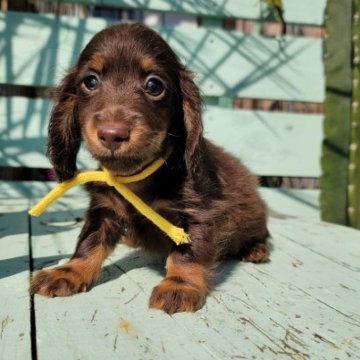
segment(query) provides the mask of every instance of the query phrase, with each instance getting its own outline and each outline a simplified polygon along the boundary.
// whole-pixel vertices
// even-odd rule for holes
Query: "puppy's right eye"
[[[98,78],[94,75],[88,75],[83,81],[84,86],[89,90],[94,90],[98,87],[99,83],[99,82]]]

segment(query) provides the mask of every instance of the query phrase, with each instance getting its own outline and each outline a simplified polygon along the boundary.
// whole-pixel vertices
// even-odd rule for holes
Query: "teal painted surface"
[[[2,97],[0,100],[0,166],[12,166],[16,167],[21,166],[30,167],[49,168],[52,166],[46,156],[47,128],[52,104],[49,100],[43,99],[31,99],[23,97]],[[78,166],[83,169],[90,168],[96,168],[97,164],[86,151],[82,148],[78,157]]]
[[[303,1],[295,0],[282,0],[284,11],[284,18],[286,23],[291,23],[313,25],[323,25],[324,21],[326,2],[326,0],[301,0]]]
[[[261,19],[261,7],[267,6],[260,0],[230,0],[194,1],[190,0],[98,0],[56,0],[56,2],[65,3],[72,3],[98,5],[120,8],[143,10],[152,10],[164,12],[171,12],[219,18],[239,18],[255,20]],[[305,0],[301,1],[295,0],[283,0],[284,12],[284,16],[287,23],[294,23],[320,25],[323,23],[326,0]]]
[[[29,265],[29,246],[28,217],[26,211],[29,207],[29,200],[25,198],[20,198],[16,199],[1,199],[0,202],[0,359],[31,360],[30,315],[30,297],[27,290],[29,285],[30,268]]]
[[[206,106],[204,114],[204,121],[205,135],[210,139],[244,161],[251,169],[255,173],[259,175],[310,176],[317,177],[320,173],[319,161],[322,137],[322,116],[255,111],[228,110],[210,106]],[[50,104],[48,100],[19,98],[0,98],[0,164],[9,166],[50,167],[50,163],[45,156],[45,146],[47,130],[48,116],[50,109]],[[97,166],[87,151],[83,149],[78,158],[79,169],[93,168]]]
[[[248,264],[230,260],[219,265],[216,280],[203,309],[194,314],[178,314],[171,316],[147,308],[151,289],[161,280],[165,273],[163,261],[146,253],[119,245],[113,254],[105,262],[101,276],[90,291],[73,297],[52,299],[35,296],[36,325],[35,339],[39,359],[77,359],[102,357],[108,359],[125,358],[138,359],[232,359],[236,358],[279,359],[305,359],[360,358],[360,340],[357,336],[360,322],[358,299],[360,288],[360,231],[322,222],[315,219],[291,217],[272,212],[269,224],[273,247],[270,263],[260,265]],[[72,194],[56,203],[41,218],[31,218],[31,228],[26,225],[25,209],[30,205],[22,198],[2,203],[1,232],[6,225],[6,237],[0,237],[0,264],[9,263],[0,267],[2,291],[0,295],[2,320],[13,309],[12,323],[5,320],[0,352],[16,359],[29,359],[29,300],[26,291],[28,284],[28,263],[17,260],[27,254],[29,236],[26,229],[31,229],[32,251],[36,269],[63,263],[71,257],[82,225],[83,212],[87,206],[87,196]],[[8,193],[14,197],[14,184],[0,182],[0,194]],[[301,198],[309,203],[313,202],[315,193],[305,192]],[[38,183],[22,185],[38,187]]]
[[[298,218],[307,219],[320,220],[320,212],[319,199],[320,191],[317,189],[297,189],[275,188],[260,188],[260,193],[264,201],[266,202],[270,216],[275,218],[284,219],[298,217]]]
[[[49,299],[35,296],[38,353],[40,358],[63,359],[90,358],[100,356],[109,359],[124,358],[155,359],[232,359],[236,358],[277,359],[310,359],[360,358],[358,331],[360,320],[358,297],[360,290],[359,260],[360,248],[359,231],[311,220],[270,218],[269,226],[273,239],[271,262],[261,265],[247,264],[229,260],[218,267],[218,277],[203,309],[194,314],[178,314],[171,316],[147,308],[151,291],[164,275],[164,262],[140,251],[130,249],[120,245],[105,263],[102,274],[96,284],[89,292],[68,298]],[[85,205],[75,198],[72,203],[78,206],[71,209],[64,203],[46,214],[40,219],[32,219],[33,250],[36,267],[51,266],[65,262],[71,255],[75,245],[75,239],[82,225],[76,220]]]
[[[196,73],[196,80],[205,96],[228,96],[320,102],[324,99],[324,82],[322,56],[322,40],[297,37],[271,38],[258,35],[224,31],[219,29],[208,29],[180,26],[178,27],[157,27],[159,32],[191,70]],[[0,44],[5,55],[0,57],[0,81],[6,83],[37,85],[55,85],[75,61],[80,51],[95,33],[111,23],[104,20],[92,18],[84,19],[15,13],[0,13]]]
[[[322,115],[296,114],[256,111],[227,110],[209,106],[204,116],[204,123],[205,135],[216,143],[237,156],[257,175],[292,176],[317,177],[320,173],[320,167],[319,163],[322,137]]]
[[[0,203],[7,201],[11,202],[12,200],[17,201],[26,199],[37,198],[41,197],[53,188],[56,183],[54,182],[27,181],[0,181]]]

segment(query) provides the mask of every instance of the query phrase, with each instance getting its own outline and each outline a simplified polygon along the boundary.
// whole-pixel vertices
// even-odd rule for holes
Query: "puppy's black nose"
[[[110,125],[103,125],[98,128],[97,136],[101,143],[107,148],[112,151],[115,151],[119,147],[122,142],[129,140],[129,127],[125,124],[112,124]]]

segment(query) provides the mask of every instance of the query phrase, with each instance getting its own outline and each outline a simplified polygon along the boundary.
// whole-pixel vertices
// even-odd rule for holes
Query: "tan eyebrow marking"
[[[94,70],[98,72],[101,72],[105,64],[105,60],[103,56],[101,54],[97,53],[93,55],[90,61],[89,66]]]
[[[146,72],[152,70],[156,67],[156,63],[153,58],[149,56],[145,56],[140,62],[141,68]]]

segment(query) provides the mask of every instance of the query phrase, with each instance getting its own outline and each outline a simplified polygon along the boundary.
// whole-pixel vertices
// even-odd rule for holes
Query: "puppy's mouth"
[[[152,130],[144,126],[138,126],[131,129],[121,124],[112,124],[101,127],[98,127],[92,131],[85,131],[83,138],[90,153],[100,164],[100,166],[107,169],[115,175],[124,176],[130,176],[138,173],[160,156],[161,156],[166,148],[167,131],[163,130]]]
[[[112,150],[100,145],[88,147],[92,155],[99,163],[101,167],[105,168],[115,175],[122,176],[129,176],[134,175],[140,172],[163,154],[167,147],[165,143],[155,143],[150,141],[134,142],[130,141],[121,143],[116,149]]]
[[[94,156],[99,162],[101,167],[105,168],[115,175],[122,176],[129,176],[134,175],[140,172],[156,159],[158,157],[157,154],[153,156],[138,155],[132,154],[134,155],[123,156],[125,155],[119,155],[115,152],[108,156]]]

